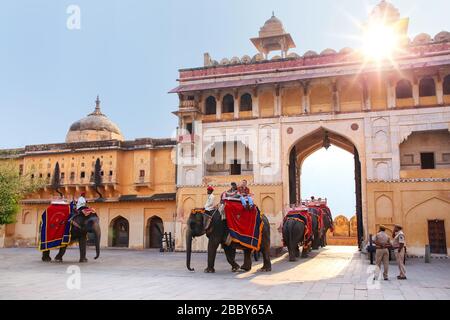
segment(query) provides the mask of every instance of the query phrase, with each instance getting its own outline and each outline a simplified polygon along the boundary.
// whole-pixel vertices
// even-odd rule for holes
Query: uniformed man
[[[406,274],[406,269],[404,263],[405,256],[406,250],[406,245],[405,236],[402,230],[402,227],[398,225],[397,224],[394,228],[393,238],[393,247],[395,251],[395,254],[400,274],[397,278],[397,279],[401,280],[405,280],[407,279]]]
[[[384,280],[388,280],[389,258],[389,249],[391,246],[390,242],[389,237],[386,233],[386,228],[382,224],[379,228],[379,232],[375,235],[374,240],[376,247],[376,264],[377,268],[375,272],[374,280],[378,279],[381,269],[381,265],[383,262],[383,276]]]

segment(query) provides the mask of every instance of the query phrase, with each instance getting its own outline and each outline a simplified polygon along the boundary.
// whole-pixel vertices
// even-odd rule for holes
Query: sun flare
[[[382,23],[378,23],[369,25],[366,30],[363,37],[363,51],[366,58],[379,62],[383,60],[392,60],[394,55],[400,48],[400,36],[396,30],[392,27],[388,25]]]

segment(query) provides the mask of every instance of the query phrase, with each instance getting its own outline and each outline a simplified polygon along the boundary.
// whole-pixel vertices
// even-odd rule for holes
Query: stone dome
[[[392,4],[386,1],[387,0],[382,0],[373,10],[370,15],[370,18],[376,20],[383,20],[387,22],[391,22],[396,21],[400,19],[400,13],[398,9]]]
[[[71,125],[66,137],[66,143],[108,140],[118,140],[123,141],[124,139],[117,125],[107,118],[107,116],[100,111],[100,99],[97,97],[95,110],[84,118],[75,122]]]
[[[283,26],[282,22],[273,14],[272,13],[272,17],[268,20],[265,23],[263,27],[262,26],[259,33],[259,37],[266,37],[273,36],[282,35],[286,33]]]

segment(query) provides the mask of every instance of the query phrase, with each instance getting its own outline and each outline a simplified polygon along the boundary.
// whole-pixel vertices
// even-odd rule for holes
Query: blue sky
[[[180,0],[149,1],[144,0],[3,0],[0,4],[0,103],[2,124],[0,128],[0,148],[18,147],[29,144],[62,142],[71,123],[92,111],[96,95],[100,94],[104,112],[118,124],[127,140],[142,137],[161,137],[171,135],[177,121],[171,113],[177,107],[177,97],[166,93],[175,86],[179,68],[202,66],[204,52],[209,52],[214,59],[257,53],[249,41],[273,12],[283,21],[286,30],[291,33],[297,45],[295,52],[302,54],[310,49],[320,51],[328,47],[338,49],[348,46],[355,47],[360,44],[348,35],[357,35],[358,31],[350,16],[362,21],[367,18],[367,11],[379,0],[324,0],[310,1],[288,0],[273,1],[263,0],[230,0],[226,1]],[[450,29],[448,15],[450,4],[449,0],[394,0],[395,4],[405,16],[410,16],[410,35],[426,32],[433,35],[444,29]],[[66,29],[67,7],[76,3],[81,9],[81,30]]]
[[[166,93],[175,86],[179,68],[202,66],[204,52],[209,52],[214,59],[256,54],[248,38],[254,37],[273,11],[283,22],[286,30],[291,33],[298,47],[293,51],[302,54],[308,50],[321,51],[326,48],[359,47],[360,43],[351,36],[359,32],[352,19],[365,21],[369,9],[379,2],[378,0],[278,0],[238,0],[218,1],[196,0],[166,0],[162,1],[132,0],[2,0],[0,4],[0,107],[1,113],[0,148],[10,148],[33,144],[63,142],[70,124],[93,111],[95,98],[98,93],[102,101],[102,109],[121,129],[126,139],[170,136],[177,124],[177,119],[171,112],[177,108],[177,96]],[[404,16],[410,17],[410,36],[424,32],[434,35],[443,30],[450,30],[450,2],[446,0],[392,0]],[[81,10],[81,30],[66,29],[67,6],[77,4]],[[343,211],[354,211],[354,203]]]

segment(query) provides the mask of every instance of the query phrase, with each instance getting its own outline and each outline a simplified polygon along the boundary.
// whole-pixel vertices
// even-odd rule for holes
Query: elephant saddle
[[[40,251],[45,251],[58,248],[69,244],[71,240],[71,224],[69,221],[74,213],[74,209],[73,205],[63,204],[52,204],[42,213],[41,218],[39,237],[39,243],[38,247]]]
[[[253,206],[250,210],[243,207],[239,199],[225,199],[224,202],[223,209],[232,242],[238,243],[244,247],[254,250],[259,251],[260,249],[262,238],[262,232],[264,224],[261,213],[257,207]]]
[[[96,213],[95,209],[88,207],[84,207],[86,208],[81,209],[79,213],[81,213],[86,216],[88,216],[92,214],[95,214]]]

